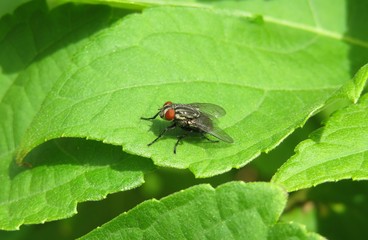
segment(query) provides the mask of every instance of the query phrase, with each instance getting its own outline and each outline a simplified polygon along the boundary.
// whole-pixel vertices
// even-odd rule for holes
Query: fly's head
[[[159,113],[160,117],[166,120],[171,121],[186,121],[200,117],[201,113],[198,108],[195,107],[189,104],[175,104],[169,101],[164,104],[162,108],[158,109],[161,111]]]
[[[171,121],[175,119],[175,115],[176,115],[174,107],[172,102],[168,101],[169,102],[165,102],[163,106],[160,110],[160,114],[159,112],[160,117],[166,120]]]

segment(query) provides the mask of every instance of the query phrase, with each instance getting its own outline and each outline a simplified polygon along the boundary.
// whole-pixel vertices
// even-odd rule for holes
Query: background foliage
[[[2,2],[4,15],[0,21],[0,117],[0,229],[20,231],[0,232],[1,236],[11,239],[34,237],[47,238],[56,234],[60,239],[80,237],[90,232],[85,238],[112,238],[116,236],[181,238],[230,236],[234,238],[251,237],[281,239],[292,237],[313,239],[321,237],[313,232],[335,239],[357,239],[364,236],[367,212],[366,183],[347,180],[336,183],[325,183],[344,179],[363,180],[367,178],[368,96],[360,97],[368,75],[368,34],[364,29],[368,4],[364,1],[282,1],[109,1],[48,1],[37,0],[21,5],[15,10],[13,3]],[[163,121],[142,122],[139,117],[152,115],[167,100],[178,102],[211,102],[223,106],[228,114],[217,123],[236,140],[234,144],[212,144],[192,137],[180,144],[176,156],[171,152],[177,132],[172,133],[152,146],[146,146],[168,124]],[[270,182],[246,184],[232,180]],[[106,222],[102,228],[91,231]]]

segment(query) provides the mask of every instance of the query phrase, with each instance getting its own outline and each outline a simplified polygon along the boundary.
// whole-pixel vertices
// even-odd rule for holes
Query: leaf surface
[[[174,194],[159,200],[152,200],[144,202],[128,212],[123,214],[81,238],[82,239],[114,239],[118,238],[143,239],[266,239],[285,239],[289,238],[304,239],[323,239],[316,234],[309,233],[301,226],[291,223],[277,223],[286,203],[286,193],[278,186],[266,183],[252,183],[232,182],[220,186],[215,189],[208,185],[199,185]]]

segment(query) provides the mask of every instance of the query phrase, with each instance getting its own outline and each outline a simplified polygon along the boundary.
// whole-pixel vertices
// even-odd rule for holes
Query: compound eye
[[[175,117],[175,110],[172,108],[168,109],[165,113],[165,119],[169,121],[173,120]]]
[[[172,104],[172,102],[170,101],[166,101],[168,102],[165,102],[163,106],[173,105]]]

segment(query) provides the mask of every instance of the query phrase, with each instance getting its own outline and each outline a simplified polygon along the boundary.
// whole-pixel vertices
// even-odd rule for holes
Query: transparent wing
[[[232,143],[234,142],[232,138],[225,132],[219,128],[214,123],[209,117],[205,115],[201,115],[200,117],[195,119],[195,127],[202,131],[212,135],[217,138],[225,142]]]
[[[188,105],[190,105],[198,109],[199,109],[199,111],[216,118],[224,116],[226,113],[226,111],[221,107],[215,104],[209,103],[192,103]]]

